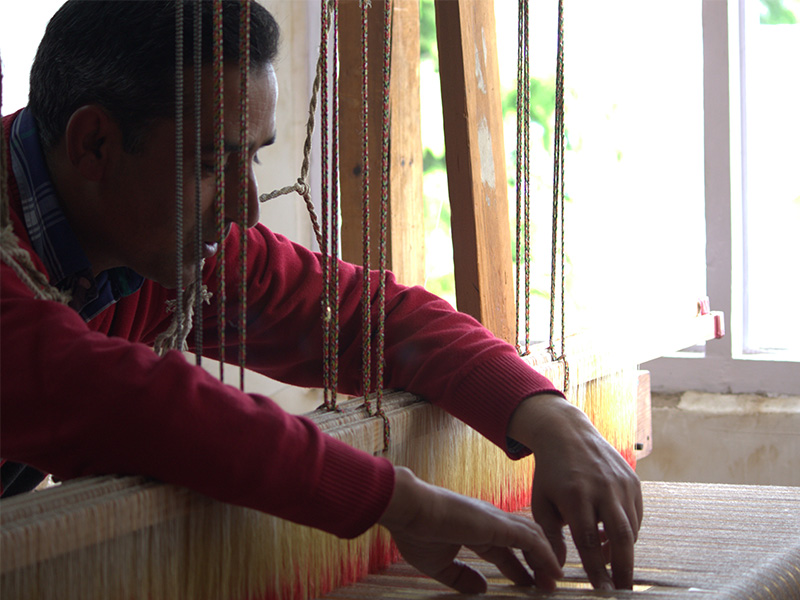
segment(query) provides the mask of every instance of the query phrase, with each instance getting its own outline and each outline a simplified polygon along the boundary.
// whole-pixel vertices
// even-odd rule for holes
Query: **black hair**
[[[59,142],[74,111],[85,104],[98,104],[104,107],[122,128],[124,148],[131,153],[139,148],[150,126],[157,119],[175,117],[175,68],[176,0],[68,0],[50,20],[31,69],[29,107],[36,121],[44,150],[50,150]],[[271,14],[254,0],[247,0],[251,4],[250,51],[250,69],[256,68],[273,62],[277,54],[280,34],[278,26]],[[183,69],[193,66],[194,2],[202,1],[202,62],[209,65],[213,59],[213,3],[207,0],[184,1],[183,12]],[[239,63],[239,0],[223,0],[223,55],[225,63]]]

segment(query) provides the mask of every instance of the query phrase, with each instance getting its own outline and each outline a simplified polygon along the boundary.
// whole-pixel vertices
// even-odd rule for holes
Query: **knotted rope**
[[[518,21],[517,105],[516,112],[516,124],[517,128],[516,145],[516,286],[515,294],[516,342],[517,351],[522,355],[530,354],[530,268],[531,264],[530,243],[530,149],[529,145],[530,135],[530,102],[528,1],[519,0]],[[524,265],[524,351],[519,342],[520,320],[520,292],[523,263]]]

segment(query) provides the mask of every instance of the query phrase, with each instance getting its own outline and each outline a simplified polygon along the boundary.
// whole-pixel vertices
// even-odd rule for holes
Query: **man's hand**
[[[395,489],[388,507],[379,522],[388,529],[405,560],[421,572],[462,593],[481,593],[487,590],[487,582],[481,574],[455,558],[462,545],[470,548],[482,558],[496,565],[502,573],[517,585],[536,585],[548,591],[555,590],[555,581],[563,575],[542,528],[530,519],[505,512],[488,503],[465,497],[421,481],[408,469],[396,467]],[[513,552],[513,548],[520,549],[535,575],[535,580]]]
[[[560,397],[551,395],[539,395],[524,400],[511,418],[508,436],[533,450],[536,462],[532,496],[532,509],[535,520],[541,525],[562,566],[567,556],[562,530],[564,525],[568,525],[589,579],[595,589],[632,588],[634,548],[643,515],[641,487],[637,476],[617,451],[606,442],[583,413]],[[611,563],[613,578],[608,574],[605,564]]]

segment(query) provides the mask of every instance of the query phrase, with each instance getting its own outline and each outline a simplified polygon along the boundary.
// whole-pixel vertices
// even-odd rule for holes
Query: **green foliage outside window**
[[[800,0],[760,0],[761,4],[761,8],[760,23],[767,25],[790,24],[797,24],[800,20]]]

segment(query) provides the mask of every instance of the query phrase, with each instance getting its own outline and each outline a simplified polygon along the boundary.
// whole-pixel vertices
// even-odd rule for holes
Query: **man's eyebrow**
[[[237,142],[230,142],[226,140],[223,143],[223,149],[224,153],[236,153],[240,151],[241,147]],[[250,146],[254,150],[275,144],[276,139],[276,135],[274,135],[256,148],[256,144],[255,143]],[[215,143],[213,143],[203,145],[200,150],[204,153],[213,153],[215,150]]]
[[[223,151],[225,154],[238,152],[240,148],[239,144],[230,142],[226,140],[227,141],[223,141]],[[208,143],[201,146],[201,151],[204,153],[211,153],[215,152],[216,148],[216,141],[212,141],[211,143]]]

